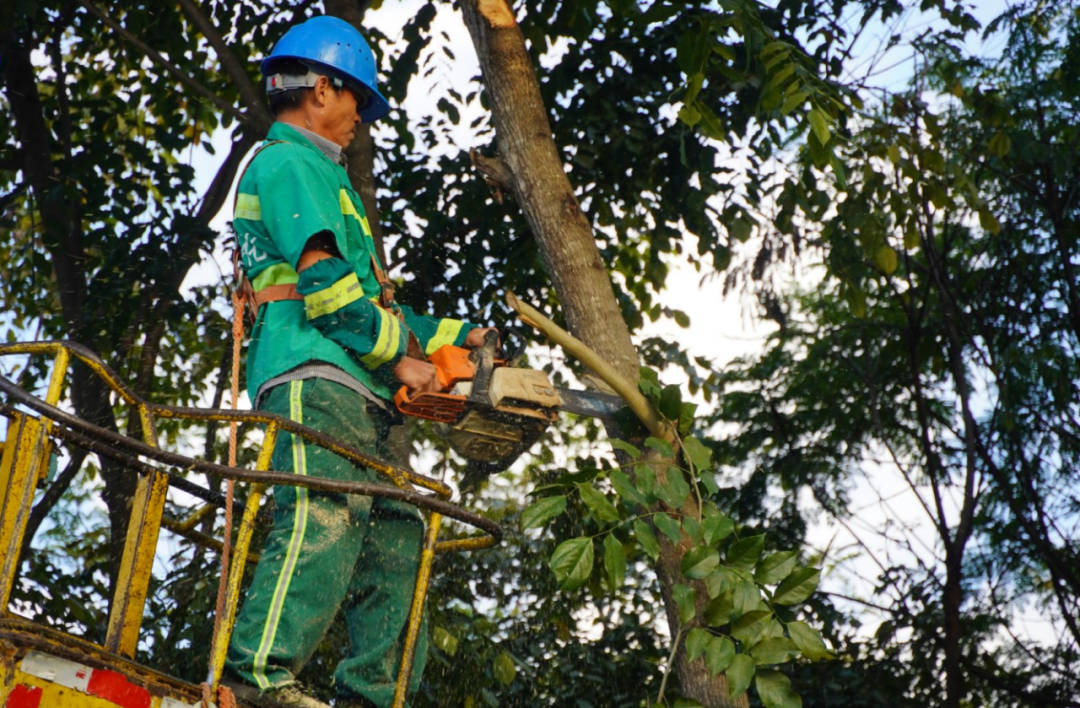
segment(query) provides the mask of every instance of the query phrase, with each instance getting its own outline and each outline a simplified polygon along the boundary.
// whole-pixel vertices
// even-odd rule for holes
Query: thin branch
[[[684,631],[686,630],[686,626],[681,626],[678,631],[672,642],[672,648],[663,674],[656,701],[657,706],[663,704],[667,682],[675,662],[676,655],[680,645]]]
[[[231,114],[240,121],[262,131],[269,127],[269,122],[264,120],[261,115],[254,115],[240,110],[226,101],[162,56],[162,55],[131,33],[121,25],[87,0],[78,0],[79,4],[105,24],[159,65],[180,82],[208,100],[223,112]]]
[[[41,498],[31,511],[24,533],[20,557],[25,556],[38,529],[45,518],[68,488],[81,467],[88,453],[85,449],[73,446],[71,450],[71,458],[63,471],[57,476]]]
[[[273,122],[262,93],[252,81],[243,64],[237,57],[214,25],[192,0],[179,0],[182,9],[203,34],[215,50],[222,67],[235,84],[246,106],[248,114],[255,116],[268,127]]]

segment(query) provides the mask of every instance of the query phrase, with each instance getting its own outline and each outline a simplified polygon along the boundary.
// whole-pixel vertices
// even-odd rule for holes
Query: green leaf
[[[752,234],[753,222],[744,218],[736,218],[727,225],[728,231],[732,238],[741,243],[747,242]]]
[[[833,654],[826,646],[819,632],[805,623],[800,621],[787,622],[787,630],[794,644],[807,659],[814,661],[833,658]]]
[[[764,534],[758,534],[734,542],[728,550],[726,557],[727,565],[746,570],[750,570],[755,566],[763,550],[765,538]]]
[[[805,90],[799,90],[784,94],[786,95],[780,108],[780,115],[787,115],[796,108],[802,105],[809,96],[809,92]],[[792,84],[793,87],[800,85],[800,82],[797,81]]]
[[[770,585],[781,581],[793,570],[797,562],[795,551],[780,551],[766,556],[757,563],[754,576],[755,581],[764,585]]]
[[[678,420],[681,404],[681,393],[680,388],[676,385],[668,385],[663,387],[658,407],[661,414],[669,420]]]
[[[803,704],[801,698],[793,689],[789,678],[781,672],[774,670],[763,670],[758,672],[754,680],[755,686],[759,697],[766,708],[801,708]]]
[[[611,471],[609,476],[613,486],[618,494],[624,501],[634,503],[643,506],[648,506],[648,500],[634,485],[627,474],[621,470],[617,469]]]
[[[690,402],[683,402],[680,408],[678,423],[678,431],[680,435],[687,435],[692,428],[694,423],[697,404]]]
[[[752,581],[739,579],[735,582],[733,590],[733,599],[735,610],[738,614],[743,614],[754,610],[763,609],[765,606],[762,600],[760,591],[757,585]]]
[[[663,483],[658,485],[656,492],[657,496],[671,507],[677,509],[681,507],[689,495],[691,490],[683,472],[679,467],[671,466],[667,468]]]
[[[685,74],[689,75],[700,72],[711,50],[713,39],[710,35],[700,30],[696,32],[690,31],[682,32],[676,43],[676,57],[680,68]]]
[[[603,560],[608,582],[613,591],[621,587],[625,578],[626,570],[626,556],[622,545],[613,533],[605,536],[603,544],[604,548],[604,556]]]
[[[820,579],[820,569],[805,566],[794,571],[777,586],[772,598],[773,602],[783,605],[794,605],[804,601],[815,591]]]
[[[701,523],[695,518],[691,516],[687,516],[682,519],[682,527],[687,536],[692,540],[695,545],[703,545],[703,537],[701,531]]]
[[[725,592],[730,593],[735,586],[739,579],[735,572],[726,567],[720,567],[712,573],[706,579],[706,583],[710,597],[714,598]]]
[[[897,252],[891,247],[887,245],[882,245],[874,251],[874,261],[875,265],[880,271],[886,275],[892,275],[896,270],[899,264]]]
[[[556,548],[551,557],[549,564],[563,590],[573,590],[585,583],[591,573],[594,559],[593,545],[591,537],[576,537],[563,542]]]
[[[634,467],[635,481],[635,486],[647,499],[655,497],[656,481],[655,472],[650,465],[639,463]]]
[[[682,536],[680,522],[664,512],[660,512],[653,515],[653,521],[656,527],[672,541],[676,543],[680,541]]]
[[[1008,155],[1011,150],[1011,139],[1006,133],[999,131],[989,138],[988,147],[989,152],[998,157],[1004,157]]]
[[[638,386],[643,395],[651,401],[657,400],[660,394],[661,389],[657,372],[647,367],[642,367],[639,369],[640,375]]]
[[[892,143],[887,149],[887,153],[889,160],[895,165],[899,165],[901,158],[901,154],[898,145]]]
[[[980,226],[989,233],[995,236],[999,234],[1001,230],[1001,224],[995,215],[988,208],[982,208],[978,211]]]
[[[731,624],[730,635],[746,644],[752,644],[759,640],[772,615],[771,610],[753,610],[742,615]]]
[[[696,613],[696,594],[693,588],[682,584],[674,584],[672,588],[672,596],[678,608],[680,621],[683,624],[687,624],[692,621]]]
[[[712,465],[712,450],[704,445],[698,438],[688,436],[682,440],[683,448],[687,456],[696,469],[699,471],[710,469]]]
[[[636,519],[633,523],[635,536],[645,552],[651,559],[656,560],[659,556],[660,549],[658,541],[647,523],[640,519]]]
[[[707,515],[703,522],[703,533],[705,544],[712,545],[728,537],[734,531],[734,523],[731,518],[721,513],[716,513],[716,515]]]
[[[637,459],[641,454],[641,450],[633,445],[623,440],[616,438],[611,438],[609,441],[613,448],[622,452],[629,456],[632,459]]]
[[[814,133],[821,145],[827,144],[831,136],[829,125],[829,121],[825,113],[818,108],[814,108],[809,112],[808,119]]]
[[[676,699],[673,704],[673,708],[704,708],[704,706],[699,702],[693,699],[682,697]]]
[[[613,523],[619,520],[620,516],[616,508],[606,497],[603,493],[596,489],[590,484],[584,483],[580,483],[576,485],[583,501],[588,508],[592,516],[601,522]]]
[[[720,563],[719,554],[715,549],[705,546],[696,546],[685,553],[681,560],[682,574],[688,578],[697,580],[706,578]]]
[[[522,528],[526,529],[542,527],[549,521],[562,513],[566,509],[567,499],[563,494],[540,499],[522,512],[521,519]]]
[[[704,613],[704,620],[706,624],[710,626],[719,627],[727,624],[730,620],[733,609],[732,597],[730,593],[725,592],[712,599],[706,606]]]
[[[708,631],[699,627],[690,630],[687,635],[685,641],[686,661],[691,662],[703,654],[712,636]]]
[[[725,124],[712,110],[709,106],[699,101],[696,106],[702,116],[698,127],[700,131],[708,137],[717,140],[724,140],[726,137]]]
[[[455,656],[459,643],[458,638],[444,628],[437,625],[432,631],[432,643],[442,652],[450,656]]]
[[[645,441],[644,445],[656,451],[663,457],[669,459],[674,459],[674,450],[669,442],[662,439],[650,436]]]
[[[494,659],[492,667],[494,676],[501,684],[508,685],[513,682],[516,674],[516,667],[512,657],[507,652],[503,651]]]
[[[733,698],[739,696],[748,689],[755,672],[755,664],[750,656],[743,654],[736,654],[725,671],[725,675],[729,685],[729,695]]]
[[[715,675],[729,667],[735,657],[735,646],[731,639],[725,636],[712,636],[705,650],[705,664],[711,675]]]
[[[701,119],[701,114],[695,106],[694,102],[685,102],[678,112],[678,118],[688,126],[693,127],[699,123]]]
[[[786,637],[770,637],[762,640],[753,645],[749,651],[758,665],[769,665],[787,662],[799,654],[794,642]]]

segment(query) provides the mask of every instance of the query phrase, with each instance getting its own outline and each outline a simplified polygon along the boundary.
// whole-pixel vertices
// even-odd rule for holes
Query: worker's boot
[[[255,687],[226,679],[222,683],[231,689],[238,701],[263,708],[332,708],[329,705],[304,693],[298,684],[290,684],[261,692]]]

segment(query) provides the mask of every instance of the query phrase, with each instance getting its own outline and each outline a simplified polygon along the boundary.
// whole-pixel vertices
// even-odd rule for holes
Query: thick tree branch
[[[65,469],[55,478],[41,498],[34,506],[29,517],[25,531],[20,556],[25,557],[35,535],[42,522],[67,489],[80,469],[88,453],[84,449],[77,447],[72,447],[70,451],[71,456]]]
[[[610,275],[598,249],[592,229],[577,200],[554,141],[540,89],[521,31],[506,0],[464,0],[460,5],[475,48],[490,101],[499,150],[511,176],[509,190],[529,223],[565,314],[570,331],[591,346],[625,378],[637,380],[639,361],[612,287]]]
[[[203,226],[208,226],[211,220],[216,216],[223,206],[241,163],[248,152],[258,139],[252,132],[244,131],[238,139],[234,140],[229,152],[201,199],[199,209],[195,216],[196,222]]]
[[[488,184],[500,190],[510,190],[512,186],[513,176],[507,163],[499,157],[489,157],[485,156],[477,150],[471,149],[469,153],[471,163],[483,176]]]

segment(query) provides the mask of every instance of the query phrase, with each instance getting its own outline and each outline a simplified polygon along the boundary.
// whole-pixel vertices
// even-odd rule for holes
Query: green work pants
[[[423,539],[423,524],[414,506],[384,498],[326,493],[281,484],[274,488],[274,519],[251,584],[235,623],[227,663],[233,674],[263,690],[290,684],[312,654],[340,608],[343,612],[352,650],[339,664],[333,677],[340,696],[363,696],[379,706],[391,705]],[[267,393],[262,409],[292,419],[375,456],[384,457],[389,421],[384,413],[368,406],[364,398],[343,386],[320,378],[280,384]],[[333,479],[390,483],[384,476],[367,468],[358,467],[335,454],[291,434],[280,434],[273,455],[273,469]],[[421,630],[409,690],[417,688],[426,657],[426,632]]]

